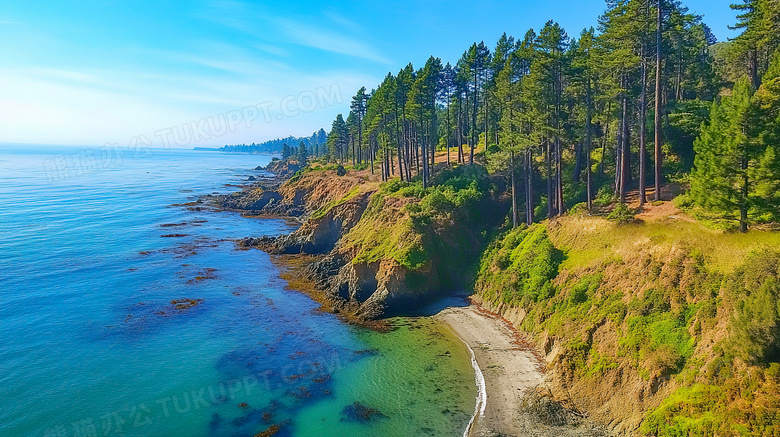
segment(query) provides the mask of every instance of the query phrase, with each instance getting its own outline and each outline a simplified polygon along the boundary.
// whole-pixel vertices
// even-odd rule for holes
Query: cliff
[[[416,313],[423,304],[454,290],[464,290],[473,281],[474,267],[487,240],[488,231],[504,220],[508,204],[499,198],[498,180],[493,180],[480,165],[438,172],[433,188],[423,189],[419,182],[408,183],[395,180],[382,184],[365,171],[350,171],[346,176],[338,176],[335,170],[327,168],[308,168],[279,186],[264,186],[222,197],[218,201],[223,207],[240,210],[252,215],[270,214],[295,216],[304,220],[302,226],[292,234],[276,238],[260,237],[244,239],[243,246],[256,246],[276,254],[304,254],[317,256],[304,273],[321,290],[331,310],[347,313],[364,321],[390,315]]]
[[[778,300],[780,296],[780,237],[776,234],[756,232],[744,236],[711,231],[674,214],[658,220],[621,226],[597,217],[568,217],[503,234],[484,252],[476,284],[476,299],[534,337],[548,364],[548,379],[554,397],[589,412],[592,418],[608,425],[616,435],[779,435],[780,403],[777,396],[780,379],[780,322]]]

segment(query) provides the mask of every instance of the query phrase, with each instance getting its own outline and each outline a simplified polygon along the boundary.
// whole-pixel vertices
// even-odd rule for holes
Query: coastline
[[[514,435],[525,426],[521,421],[521,408],[527,395],[544,382],[544,363],[534,350],[519,342],[519,335],[506,321],[472,304],[465,307],[449,307],[441,311],[433,317],[446,323],[450,328],[467,346],[472,354],[472,363],[474,366],[479,391],[475,412],[464,436]]]
[[[463,295],[442,297],[417,309],[425,316],[444,324],[466,347],[478,392],[474,409],[464,430],[458,432],[465,436],[602,436],[607,434],[571,403],[566,395],[558,401],[550,388],[556,383],[546,379],[547,362],[529,339],[507,319],[481,306],[479,301],[463,302]],[[381,332],[388,329],[383,319],[364,318],[359,313],[361,300],[344,301],[343,289],[358,294],[362,289],[361,281],[367,281],[369,289],[380,288],[378,284],[371,285],[371,278],[379,279],[380,272],[366,265],[360,270],[346,270],[338,265],[336,274],[331,264],[324,264],[326,270],[311,268],[326,258],[320,248],[307,255],[304,249],[319,241],[332,253],[334,242],[340,240],[363,214],[359,202],[343,202],[333,206],[333,199],[349,195],[361,182],[352,181],[351,185],[334,187],[336,194],[330,191],[312,191],[313,183],[300,180],[298,185],[286,188],[284,193],[275,186],[272,193],[250,194],[237,202],[234,195],[227,199],[232,205],[220,205],[222,209],[241,211],[244,217],[267,218],[269,214],[263,210],[272,205],[270,213],[275,216],[283,216],[294,211],[279,206],[294,205],[300,215],[317,208],[332,207],[330,215],[318,217],[314,222],[297,219],[305,227],[313,223],[305,233],[294,232],[293,252],[277,249],[275,240],[248,238],[240,244],[242,248],[256,247],[269,252],[274,263],[281,268],[281,278],[288,282],[287,288],[308,295],[321,305],[319,310],[334,313],[343,321]],[[405,290],[404,272],[384,273],[383,279],[391,279],[383,285],[391,289]],[[324,281],[332,292],[333,278],[337,278],[341,287],[334,301],[323,286]],[[263,203],[266,198],[273,200],[281,197],[285,201]],[[321,182],[322,175],[316,175],[315,182]],[[365,205],[369,198],[361,198]],[[316,198],[306,198],[307,194]]]

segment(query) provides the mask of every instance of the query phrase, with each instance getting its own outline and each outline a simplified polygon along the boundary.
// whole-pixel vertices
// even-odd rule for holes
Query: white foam
[[[475,354],[473,350],[466,341],[459,337],[458,337],[466,346],[470,353],[472,366],[475,372],[475,380],[478,390],[476,401],[475,410],[462,436],[467,437],[471,431],[477,417],[483,418],[486,407],[486,392],[484,376],[476,360]]]

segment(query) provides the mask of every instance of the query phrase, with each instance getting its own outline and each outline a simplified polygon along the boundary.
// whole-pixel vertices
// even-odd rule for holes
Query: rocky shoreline
[[[322,171],[314,172],[289,183],[289,173],[275,173],[278,165],[268,169],[256,168],[274,173],[275,178],[257,177],[240,192],[219,196],[207,196],[203,201],[220,208],[238,211],[249,217],[279,217],[301,221],[301,226],[290,234],[278,237],[258,236],[245,238],[237,243],[241,248],[257,248],[268,252],[281,266],[291,288],[304,292],[322,304],[324,310],[338,314],[348,321],[379,330],[383,329],[382,318],[395,315],[427,315],[446,323],[474,354],[475,373],[484,375],[484,403],[479,405],[465,435],[475,436],[516,435],[559,436],[604,436],[608,434],[590,421],[568,401],[553,393],[555,385],[546,374],[546,359],[506,320],[474,303],[468,306],[452,306],[440,311],[426,312],[426,306],[446,295],[446,290],[437,279],[436,265],[430,263],[420,269],[428,279],[412,288],[409,281],[421,272],[412,272],[391,259],[383,259],[373,262],[355,262],[355,254],[342,249],[342,240],[361,220],[378,189],[378,184],[361,175],[336,176],[334,172]]]
[[[275,178],[257,178],[238,192],[226,195],[210,195],[203,198],[203,202],[218,208],[236,211],[247,217],[274,217],[298,220],[303,224],[295,231],[279,237],[253,236],[245,238],[237,243],[244,248],[259,248],[273,255],[307,255],[312,257],[308,266],[299,272],[319,291],[316,295],[327,304],[330,311],[343,314],[352,321],[365,322],[387,316],[407,314],[445,294],[432,263],[413,272],[391,259],[382,259],[372,262],[355,262],[354,255],[338,245],[345,235],[359,223],[377,190],[378,183],[359,175],[336,176],[334,171],[316,171],[301,178],[295,183],[285,183],[289,178],[288,166],[279,173],[279,166],[255,169],[274,172]]]

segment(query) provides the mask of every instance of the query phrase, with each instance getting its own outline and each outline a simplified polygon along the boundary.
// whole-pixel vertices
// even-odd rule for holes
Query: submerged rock
[[[256,434],[255,433],[255,437],[269,437],[275,435],[281,429],[279,425],[273,425],[268,428],[267,429]]]
[[[341,413],[343,422],[344,421],[366,423],[376,420],[380,418],[387,417],[377,409],[370,407],[359,402],[354,402],[353,404],[345,406]]]

